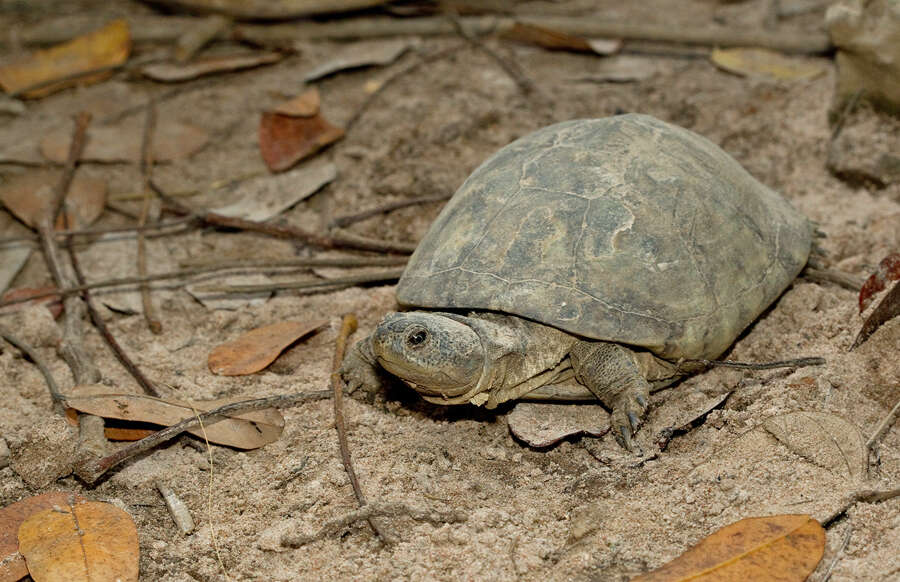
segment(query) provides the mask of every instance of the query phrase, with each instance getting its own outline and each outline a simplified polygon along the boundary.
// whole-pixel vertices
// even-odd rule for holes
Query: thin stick
[[[453,25],[458,35],[464,39],[474,47],[488,56],[510,77],[524,95],[529,96],[535,94],[537,91],[535,84],[527,77],[517,63],[506,59],[484,43],[464,26],[462,20],[456,15],[446,15]]]
[[[861,289],[863,283],[862,279],[851,274],[831,269],[820,269],[811,267],[807,267],[802,271],[801,276],[815,282],[823,282],[832,283],[849,290],[857,292]]]
[[[117,359],[135,379],[142,388],[146,394],[157,397],[161,396],[154,384],[150,381],[130,358],[112,334],[94,304],[89,290],[85,289],[81,294],[93,323],[112,351]],[[73,247],[69,245],[67,247],[74,272],[79,285],[85,285],[85,278]]]
[[[87,129],[92,117],[89,112],[81,112],[76,117],[73,135],[63,173],[56,186],[49,211],[50,221],[54,224],[61,211],[78,163],[85,147],[87,135]]]
[[[358,213],[349,215],[345,215],[334,218],[329,224],[330,227],[344,227],[366,219],[375,216],[411,206],[444,201],[450,198],[450,194],[445,194],[434,196],[426,196],[393,202],[377,207],[362,211]]]
[[[791,367],[802,367],[822,365],[826,363],[825,359],[820,357],[805,357],[801,358],[759,363],[733,361],[727,360],[686,359],[684,362],[695,362],[712,367],[723,367],[756,370],[762,370]]]
[[[61,415],[65,413],[65,408],[63,405],[64,398],[59,389],[49,369],[34,348],[4,328],[0,326],[0,336],[22,352],[33,362],[43,376],[47,384],[53,404],[54,410]]]
[[[406,244],[344,236],[331,236],[314,233],[291,225],[279,225],[226,216],[205,210],[195,211],[186,205],[170,197],[156,184],[151,180],[150,185],[171,209],[182,214],[191,215],[208,225],[252,232],[259,232],[278,238],[300,240],[307,244],[324,248],[349,248],[368,251],[407,254],[411,253],[410,246]]]
[[[134,456],[149,450],[203,423],[207,426],[226,419],[229,415],[275,407],[287,408],[306,402],[330,398],[333,394],[329,389],[315,392],[289,394],[230,403],[196,416],[189,417],[178,423],[156,432],[149,436],[130,444],[103,458],[80,463],[75,470],[77,476],[92,485],[109,469]]]
[[[346,388],[339,372],[345,354],[347,340],[357,329],[357,320],[355,314],[349,313],[343,316],[341,328],[337,337],[332,369],[331,380],[333,391],[333,402],[335,421],[335,427],[338,437],[342,462],[347,473],[356,498],[361,508],[368,504],[363,493],[352,465],[352,461],[347,438],[347,433],[343,415],[343,393]],[[393,541],[370,514],[366,519],[375,533],[386,545],[390,545]]]
[[[822,579],[821,582],[828,582],[830,579],[833,571],[841,555],[848,545],[853,529],[849,525],[846,531],[841,544],[837,550]]]
[[[74,229],[56,230],[54,233],[57,238],[69,236],[89,236],[124,233],[135,233],[141,231],[163,230],[175,226],[183,226],[195,220],[192,216],[188,216],[171,220],[149,223],[142,227],[132,226],[110,227],[94,227],[82,229]],[[31,242],[38,240],[38,236],[32,233],[29,233],[18,236],[0,238],[0,246],[12,243]]]
[[[867,450],[872,450],[877,443],[886,432],[896,419],[900,410],[900,401],[898,401],[892,409],[880,423],[866,443]]]
[[[151,99],[148,104],[142,140],[140,162],[143,202],[138,220],[137,245],[137,270],[139,276],[146,277],[147,273],[146,243],[144,233],[141,229],[146,223],[152,201],[152,191],[148,184],[152,178],[152,172],[154,161],[153,144],[156,122],[156,109],[155,102]],[[149,286],[142,282],[139,286],[144,317],[151,332],[158,335],[162,332],[162,326],[151,299]]]
[[[900,496],[900,487],[888,490],[863,490],[857,491],[847,497],[842,507],[837,510],[823,520],[821,520],[823,527],[828,527],[857,503],[876,503],[892,499]]]
[[[272,291],[305,289],[341,285],[354,285],[362,283],[368,283],[398,280],[403,273],[403,269],[390,269],[377,273],[353,275],[328,279],[321,279],[287,282],[280,282],[261,284],[231,285],[203,285],[196,288],[196,292],[211,293],[238,293],[242,294]]]
[[[180,261],[179,265],[183,267],[193,267],[205,270],[213,270],[255,267],[263,268],[300,267],[364,267],[405,265],[408,259],[401,256],[386,256],[382,257],[370,256],[365,257],[351,256],[344,257],[308,258],[297,258],[273,260],[247,259],[226,260],[201,258]]]

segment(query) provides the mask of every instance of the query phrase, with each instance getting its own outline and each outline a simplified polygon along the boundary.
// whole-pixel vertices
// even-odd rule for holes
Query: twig
[[[828,582],[830,579],[833,571],[841,555],[848,545],[852,532],[852,527],[848,526],[841,543],[823,576],[821,582]]]
[[[368,251],[407,254],[411,252],[409,245],[347,236],[331,236],[314,233],[291,225],[279,225],[226,216],[209,211],[202,210],[196,211],[184,204],[170,197],[156,184],[151,180],[150,185],[171,209],[179,213],[193,216],[208,225],[261,233],[278,238],[301,240],[307,244],[324,248],[349,248]]]
[[[187,535],[191,533],[195,528],[195,523],[187,506],[175,493],[170,487],[160,480],[156,480],[155,485],[160,494],[163,498],[169,510],[171,517],[182,534]]]
[[[448,194],[432,196],[426,196],[397,201],[349,215],[345,215],[334,218],[329,224],[330,227],[344,227],[366,219],[375,216],[411,206],[422,204],[445,201],[452,196]]]
[[[272,291],[291,290],[337,286],[347,286],[366,283],[390,281],[399,279],[403,272],[402,269],[391,269],[376,273],[353,275],[328,279],[318,279],[288,282],[279,282],[260,284],[228,285],[206,285],[198,286],[195,291],[205,293],[238,293],[242,294]]]
[[[110,227],[94,227],[82,229],[74,229],[56,230],[54,233],[57,238],[71,236],[89,236],[124,233],[135,233],[141,231],[163,230],[175,226],[183,226],[195,220],[192,216],[188,216],[171,220],[149,223],[142,227],[132,226]],[[0,247],[11,243],[32,242],[38,240],[38,236],[32,233],[28,233],[19,236],[5,237],[0,238]]]
[[[880,423],[866,443],[866,450],[872,450],[896,419],[900,410],[900,401],[898,401],[892,409]]]
[[[22,352],[33,362],[43,376],[47,384],[53,404],[54,410],[60,414],[64,414],[65,408],[62,403],[64,399],[49,369],[34,348],[4,328],[0,326],[0,336]]]
[[[831,269],[823,269],[807,267],[802,271],[801,276],[815,282],[823,282],[832,283],[849,290],[857,292],[861,289],[863,281],[859,278],[848,273]]]
[[[62,262],[54,231],[54,226],[63,204],[85,144],[87,128],[91,118],[90,114],[82,113],[77,116],[68,154],[63,173],[54,191],[51,204],[38,221],[38,233],[46,263],[56,286],[61,289],[73,286],[74,282]],[[102,376],[85,349],[83,343],[83,331],[81,322],[85,307],[77,296],[69,296],[64,299],[63,337],[58,350],[71,370],[76,384],[88,384],[98,382]]]
[[[139,230],[146,224],[152,201],[152,191],[149,186],[154,162],[153,145],[156,122],[156,109],[155,102],[151,99],[148,104],[143,133],[140,158],[141,180],[143,195],[143,202],[138,220],[137,245],[137,270],[139,276],[146,277],[147,272],[146,243],[143,230]],[[152,334],[160,334],[163,329],[151,299],[149,286],[144,282],[139,285],[144,317]]]
[[[347,433],[343,415],[343,393],[346,388],[339,372],[346,348],[347,339],[357,330],[357,320],[355,314],[349,313],[343,316],[341,328],[337,337],[331,376],[333,404],[335,420],[335,427],[338,437],[342,462],[346,471],[355,495],[361,509],[367,504],[353,467],[347,439]],[[387,545],[393,544],[393,538],[382,529],[371,515],[365,518],[377,536]]]
[[[464,513],[457,511],[443,511],[413,507],[399,502],[377,502],[364,505],[358,509],[343,516],[326,522],[314,535],[285,535],[281,540],[281,545],[285,547],[298,548],[317,540],[337,534],[354,523],[365,519],[369,521],[376,517],[400,517],[407,516],[418,521],[427,521],[433,524],[456,523],[467,521],[467,517]]]
[[[178,423],[156,432],[149,436],[130,444],[103,458],[85,461],[77,465],[75,471],[78,476],[89,484],[93,484],[109,469],[130,458],[153,448],[203,423],[207,426],[226,419],[229,415],[275,407],[290,407],[306,402],[330,398],[333,393],[329,390],[300,393],[248,400],[227,404],[196,416],[189,417]]]
[[[863,490],[857,491],[847,497],[845,503],[837,510],[823,520],[821,520],[823,527],[828,527],[857,503],[876,503],[892,499],[900,496],[900,487],[888,490]]]
[[[856,108],[861,98],[865,94],[865,89],[860,88],[853,93],[847,101],[841,110],[838,117],[835,122],[831,135],[831,141],[837,140],[847,120]]]
[[[691,363],[695,362],[711,367],[723,367],[756,370],[762,370],[791,367],[802,367],[822,365],[826,363],[825,359],[821,357],[805,357],[803,358],[757,363],[722,360],[688,359],[682,361]]]
[[[93,303],[90,291],[85,288],[81,294],[93,323],[118,360],[135,379],[142,388],[146,394],[157,397],[161,396],[154,384],[150,381],[130,358],[112,334]],[[86,282],[73,246],[68,244],[67,248],[78,285],[84,286]]]
[[[226,260],[214,259],[191,259],[180,261],[180,267],[193,267],[204,270],[213,270],[254,267],[265,268],[298,267],[364,267],[405,265],[408,259],[401,256],[369,257],[347,256],[346,257],[306,258],[297,258],[273,260],[249,259]]]

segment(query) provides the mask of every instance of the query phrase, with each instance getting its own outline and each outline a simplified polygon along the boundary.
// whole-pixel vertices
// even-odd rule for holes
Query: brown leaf
[[[900,280],[900,253],[894,252],[886,256],[880,263],[876,271],[870,275],[863,285],[859,293],[859,312],[862,313],[870,304],[874,295],[884,290],[889,281]]]
[[[273,112],[291,117],[310,117],[318,113],[320,106],[320,95],[317,88],[313,87],[293,98],[280,104],[273,109]]]
[[[88,129],[86,146],[80,160],[103,162],[136,162],[140,160],[143,130],[141,125],[133,123],[129,125],[111,126],[93,126]],[[158,162],[173,161],[188,157],[204,146],[208,140],[208,133],[200,128],[170,120],[160,120],[154,132],[153,149],[154,160]],[[71,141],[71,130],[62,129],[46,136],[41,140],[40,147],[41,153],[49,160],[59,163],[64,163],[67,157]]]
[[[508,30],[503,33],[502,38],[526,44],[533,44],[551,50],[562,50],[592,53],[602,55],[611,55],[621,50],[622,40],[590,40],[559,31],[531,24],[517,22]]]
[[[304,75],[304,81],[308,82],[328,76],[341,71],[376,65],[386,65],[392,63],[411,47],[411,41],[404,39],[391,39],[389,40],[373,40],[356,42],[347,45],[335,53],[331,59],[315,68]]]
[[[261,53],[211,57],[183,63],[175,62],[166,62],[149,64],[141,68],[141,74],[151,79],[163,82],[178,82],[190,80],[203,76],[219,73],[236,71],[276,63],[284,57],[281,53]]]
[[[31,516],[23,522],[18,531],[19,549],[25,558],[29,573],[36,582],[95,582],[111,580],[122,582],[137,582],[139,573],[139,549],[136,525],[128,513],[109,503],[82,501],[42,511]]]
[[[510,431],[517,437],[531,446],[540,448],[550,446],[569,436],[585,433],[594,436],[601,436],[609,431],[609,414],[602,406],[594,404],[570,404],[518,402],[507,416],[507,420]]]
[[[59,492],[51,492],[29,497],[0,509],[0,582],[16,582],[28,574],[24,558],[19,554],[17,534],[20,526],[27,518],[36,513],[58,506],[65,506],[73,496],[75,500],[80,501],[84,500],[81,496],[73,493]]]
[[[833,414],[814,412],[795,412],[768,418],[764,424],[764,428],[790,450],[801,457],[834,473],[854,481],[865,479],[867,473],[868,455],[864,440],[858,429],[847,421]]]
[[[743,519],[720,529],[680,556],[654,571],[634,578],[631,582],[668,582],[692,580],[704,581],[803,582],[815,568],[823,556],[825,543],[825,532],[820,523],[806,515],[779,515]]]
[[[262,115],[259,130],[259,143],[262,156],[269,169],[274,172],[286,170],[301,160],[343,137],[344,130],[328,122],[320,113],[311,117],[293,117],[265,111]]]
[[[724,70],[741,76],[764,77],[782,80],[803,80],[815,78],[825,73],[825,68],[823,64],[798,57],[791,57],[765,48],[735,48],[731,49],[714,49],[709,57],[715,65]]]
[[[208,358],[209,370],[215,374],[231,376],[251,374],[262,370],[274,361],[283,350],[301,338],[327,324],[328,320],[316,320],[312,322],[301,322],[289,321],[272,324],[251,330],[232,341],[220,345],[213,349]]]
[[[863,343],[879,328],[888,321],[900,315],[900,281],[897,281],[867,318],[854,341],[850,349],[854,349]]]
[[[34,299],[2,308],[0,312],[9,312],[27,308],[32,306],[44,304],[50,311],[54,318],[58,318],[61,313],[63,308],[60,296],[46,296]],[[0,302],[22,299],[42,294],[49,291],[53,291],[57,288],[51,286],[34,288],[30,287],[20,287],[8,290],[0,298]]]
[[[111,71],[97,72],[97,70],[116,67],[124,63],[130,55],[131,43],[128,22],[121,20],[115,20],[98,30],[63,44],[44,50],[38,51],[19,61],[0,67],[0,84],[7,93],[22,93],[23,97],[34,98],[41,97],[71,85],[98,81],[109,76]]]
[[[102,385],[81,385],[73,388],[70,394],[65,395],[65,405],[81,412],[109,418],[170,426],[188,418],[228,403],[240,401],[242,397],[190,403],[171,400],[165,400],[143,395],[132,394],[110,393],[110,388]],[[284,420],[280,412],[274,408],[231,415],[221,421],[187,430],[192,434],[203,438],[204,432],[210,442],[242,449],[258,448],[278,439],[282,433]]]
[[[48,209],[53,200],[55,186],[61,175],[61,170],[33,170],[13,177],[0,186],[0,199],[17,218],[32,228],[36,228],[39,219]],[[90,225],[102,214],[106,201],[107,187],[105,181],[77,173],[74,177],[67,195],[64,209],[65,217],[61,214],[55,225],[58,230],[62,230],[66,224],[73,229],[80,229]]]

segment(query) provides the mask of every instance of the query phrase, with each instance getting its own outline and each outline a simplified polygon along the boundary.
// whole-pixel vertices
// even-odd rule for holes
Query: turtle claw
[[[636,448],[633,439],[641,424],[646,413],[648,400],[647,395],[640,391],[636,390],[620,395],[618,404],[613,407],[611,422],[616,440],[622,447],[631,452],[635,452]]]

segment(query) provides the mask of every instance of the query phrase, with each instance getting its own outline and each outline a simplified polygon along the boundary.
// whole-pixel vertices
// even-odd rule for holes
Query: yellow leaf
[[[654,571],[635,578],[630,582],[677,582],[681,581],[702,582],[803,582],[816,567],[824,554],[825,532],[819,522],[806,515],[778,515],[743,519],[720,529],[680,556]]]
[[[24,59],[0,67],[0,85],[8,93],[30,98],[41,97],[76,83],[96,82],[109,75],[112,71],[106,71],[122,64],[127,60],[131,47],[129,27],[126,20],[115,20],[98,30],[63,44],[33,53]]]
[[[713,63],[724,70],[742,76],[761,76],[781,80],[796,80],[811,79],[819,76],[825,72],[824,65],[797,57],[790,57],[768,49],[756,48],[735,48],[733,49],[714,49],[710,56]]]
[[[19,551],[25,558],[30,575],[37,582],[103,582],[113,580],[124,582],[137,581],[139,572],[139,550],[136,526],[128,513],[110,504],[98,502],[75,502],[34,514],[23,522],[18,531]]]

